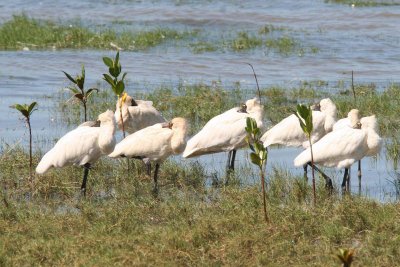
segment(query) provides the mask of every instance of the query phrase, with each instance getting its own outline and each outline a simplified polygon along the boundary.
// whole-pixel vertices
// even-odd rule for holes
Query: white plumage
[[[113,158],[122,157],[135,158],[142,159],[146,161],[151,161],[156,163],[156,170],[154,175],[155,189],[157,189],[157,179],[159,164],[168,157],[173,154],[176,155],[182,153],[186,145],[186,137],[188,126],[187,121],[183,118],[175,118],[168,123],[161,123],[153,125],[138,131],[128,136],[115,146],[114,151],[109,156]]]
[[[358,122],[359,123],[360,121],[359,110],[355,109],[352,109],[348,114],[348,116],[337,121],[333,126],[333,131],[346,127],[348,127],[355,128]]]
[[[127,96],[125,100],[122,104],[122,115],[124,123],[124,129],[129,133],[133,133],[139,130],[155,124],[157,123],[161,123],[166,121],[162,116],[159,111],[154,108],[152,101],[136,100],[129,96]],[[117,122],[119,129],[122,130],[122,124],[120,114],[119,102],[117,102],[116,107],[115,118]],[[122,101],[122,99],[119,100]]]
[[[372,156],[377,154],[380,150],[383,142],[377,133],[377,122],[375,116],[361,118],[361,129],[356,129],[349,127],[345,127],[329,133],[313,145],[314,163],[328,167],[345,168],[349,168],[354,162],[359,160],[366,156]],[[309,148],[297,156],[294,161],[295,166],[302,166],[311,161],[310,149]]]
[[[284,119],[267,131],[261,138],[265,147],[267,147],[273,144],[278,144],[288,146],[296,146],[294,147],[302,146],[306,149],[309,145],[308,139],[302,130],[297,117],[293,114]],[[327,133],[331,131],[336,120],[337,112],[336,106],[329,98],[320,100],[320,111],[312,110],[313,122],[313,130],[311,138],[312,143],[316,142],[320,139]]]
[[[246,100],[245,107],[245,111],[237,107],[229,110],[213,118],[204,126],[202,130],[190,139],[183,154],[183,157],[188,158],[208,154],[235,150],[244,147],[246,143],[245,139],[247,135],[245,130],[247,117],[251,117],[256,120],[258,127],[262,127],[263,106],[262,106],[257,98]]]
[[[86,187],[86,182],[87,174],[91,164],[97,161],[102,155],[106,155],[113,151],[116,143],[115,136],[116,124],[113,112],[109,110],[99,115],[100,127],[93,127],[82,125],[71,131],[58,140],[54,147],[43,156],[36,169],[37,174],[43,174],[53,167],[62,167],[70,165],[77,165],[85,167],[85,174],[82,186],[83,193],[85,193]]]

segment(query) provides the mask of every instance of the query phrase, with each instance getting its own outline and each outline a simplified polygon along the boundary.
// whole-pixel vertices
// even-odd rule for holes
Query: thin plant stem
[[[123,135],[124,139],[126,137],[125,132],[124,123],[122,113],[122,103],[120,101],[120,97],[118,94],[118,99],[120,114],[120,118],[122,126]]]
[[[84,122],[88,121],[87,120],[87,110],[86,101],[83,101],[84,111]]]
[[[32,133],[31,128],[30,119],[31,118],[27,117],[27,121],[29,132],[29,173],[30,181],[32,184]]]
[[[266,195],[265,182],[265,178],[264,173],[262,168],[260,168],[261,181],[262,185],[263,202],[264,216],[265,221],[268,223],[269,222],[269,218],[267,214],[266,201]]]
[[[312,179],[313,195],[313,201],[315,207],[316,205],[316,190],[315,181],[314,166],[314,162],[312,146],[311,139],[309,135],[309,140],[311,155],[312,174]]]

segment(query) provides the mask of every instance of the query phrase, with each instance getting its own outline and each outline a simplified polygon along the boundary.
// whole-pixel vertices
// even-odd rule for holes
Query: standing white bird
[[[86,192],[86,188],[87,178],[91,165],[99,159],[103,155],[107,155],[114,150],[116,142],[115,138],[116,124],[114,114],[111,110],[108,110],[98,116],[99,128],[94,125],[91,128],[88,121],[60,138],[53,148],[45,154],[37,166],[36,171],[39,174],[43,174],[53,167],[57,168],[72,165],[84,166],[84,174],[81,191],[85,196]]]
[[[245,105],[233,108],[213,118],[202,128],[203,129],[190,139],[183,154],[183,157],[188,158],[208,154],[229,151],[228,162],[228,169],[233,170],[236,150],[246,146],[246,142],[245,139],[247,135],[245,130],[247,116],[255,119],[258,127],[262,128],[263,107],[257,97],[246,101]]]
[[[355,109],[352,109],[348,114],[348,116],[339,120],[335,123],[333,127],[333,131],[335,131],[341,129],[345,127],[357,128],[357,124],[360,123],[360,115],[359,110]],[[361,160],[359,160],[358,163],[358,168],[359,188],[359,192],[361,192],[361,175],[362,177],[361,170]],[[346,188],[346,190],[350,190],[350,175],[348,175],[348,177],[346,181],[346,185],[341,186]],[[350,170],[345,170],[346,173],[346,171],[350,173]]]
[[[158,110],[153,107],[153,101],[134,100],[131,96],[127,95],[124,102],[122,104],[122,116],[124,124],[124,129],[130,134],[147,127],[153,125],[157,123],[161,123],[166,121],[162,116]],[[117,101],[116,107],[115,118],[117,122],[119,129],[122,130],[122,125],[120,113],[120,102],[124,99],[121,97],[119,101]]]
[[[314,163],[328,167],[345,168],[345,173],[343,179],[342,187],[345,185],[348,178],[348,169],[354,162],[359,160],[366,156],[373,156],[380,152],[382,141],[377,132],[377,121],[375,115],[372,116],[361,118],[361,129],[349,127],[345,127],[329,133],[313,145]],[[297,156],[294,161],[294,166],[302,166],[309,163],[311,160],[310,150],[309,148]]]
[[[310,145],[307,138],[300,126],[298,118],[293,114],[278,123],[266,132],[261,138],[265,147],[275,144],[280,144],[280,145],[297,147],[302,146],[306,148]],[[313,124],[313,129],[311,137],[311,142],[314,143],[320,139],[327,133],[331,131],[336,120],[337,112],[336,105],[328,98],[320,100],[320,111],[316,110],[312,110]]]
[[[166,123],[159,123],[140,130],[128,136],[115,146],[114,151],[108,156],[113,158],[122,157],[141,159],[141,160],[154,162],[156,163],[154,177],[154,191],[157,192],[158,188],[157,181],[159,168],[162,161],[171,155],[176,155],[181,153],[184,151],[186,144],[186,136],[188,128],[188,122],[183,118],[177,117]]]

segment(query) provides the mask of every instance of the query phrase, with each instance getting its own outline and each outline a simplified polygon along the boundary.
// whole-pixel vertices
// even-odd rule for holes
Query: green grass
[[[272,223],[267,225],[263,220],[262,203],[258,186],[240,186],[234,185],[216,188],[204,186],[205,172],[200,166],[169,162],[161,167],[160,180],[161,185],[159,198],[154,198],[151,193],[152,181],[143,174],[143,165],[137,162],[130,174],[126,174],[125,161],[117,162],[103,159],[95,165],[89,176],[87,199],[77,199],[82,172],[81,168],[71,167],[51,171],[46,175],[35,178],[33,194],[28,183],[27,155],[20,150],[9,151],[0,153],[1,189],[5,188],[7,195],[0,204],[0,265],[5,266],[39,265],[44,266],[122,266],[131,265],[218,266],[222,265],[247,266],[261,265],[272,266],[340,266],[335,256],[339,248],[356,248],[354,266],[395,266],[400,255],[399,246],[400,217],[398,204],[384,204],[358,197],[346,197],[342,199],[337,195],[327,196],[321,180],[318,184],[318,204],[316,208],[311,207],[311,190],[301,177],[295,177],[281,169],[267,167],[268,179],[268,210]],[[34,155],[36,164],[39,155]]]
[[[159,45],[167,41],[183,39],[193,35],[195,32],[180,32],[166,28],[161,28],[148,31],[130,32],[132,31],[123,31],[119,33],[111,29],[107,30],[97,31],[84,27],[78,23],[66,25],[49,21],[44,21],[32,18],[25,15],[14,15],[12,19],[6,22],[0,26],[0,49],[7,50],[20,49],[24,47],[28,47],[32,49],[67,48],[110,49],[114,45],[126,50],[142,50]]]
[[[325,0],[326,3],[331,3],[348,5],[352,5],[362,7],[367,7],[386,6],[396,6],[400,5],[400,2],[397,0],[388,0],[390,1],[385,0],[381,1],[382,0],[374,0],[376,1],[368,0]]]

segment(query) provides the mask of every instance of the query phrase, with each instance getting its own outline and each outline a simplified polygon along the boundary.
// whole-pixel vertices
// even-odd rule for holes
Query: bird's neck
[[[183,152],[186,146],[186,131],[178,130],[174,130],[173,137],[172,135],[171,142],[171,147],[174,154],[179,154]]]
[[[114,120],[113,122],[109,122],[103,123],[100,127],[100,131],[98,143],[102,153],[107,154],[111,153],[114,149],[116,142],[115,136],[116,126]]]

